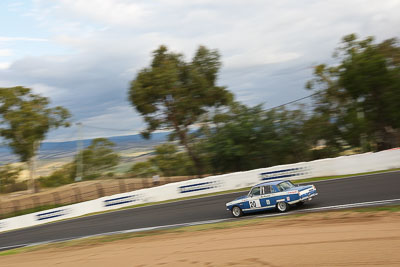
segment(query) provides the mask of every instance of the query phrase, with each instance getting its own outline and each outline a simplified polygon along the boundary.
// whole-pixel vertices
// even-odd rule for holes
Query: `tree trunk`
[[[28,160],[29,174],[29,181],[28,185],[29,185],[28,189],[29,189],[31,193],[37,193],[38,191],[38,187],[36,186],[35,179],[35,171],[36,157],[39,145],[39,141],[35,141],[33,145],[33,156]]]
[[[203,168],[200,159],[195,154],[189,144],[187,138],[188,128],[185,128],[188,126],[182,126],[182,129],[181,127],[177,121],[175,116],[173,112],[171,112],[169,116],[174,126],[175,131],[180,139],[180,143],[184,146],[189,156],[193,162],[195,166],[197,174],[197,177],[201,177],[203,173]],[[165,106],[169,108],[169,103],[165,101]]]
[[[193,151],[191,147],[188,145],[185,146],[185,147],[188,152],[189,155],[193,162],[194,162],[197,174],[197,177],[201,178],[203,173],[203,167],[201,162],[199,158]]]
[[[192,160],[194,164],[196,169],[197,177],[201,178],[201,176],[203,173],[203,167],[199,158],[193,151],[193,150],[188,143],[187,139],[187,135],[185,132],[179,131],[178,132],[178,133],[181,143],[185,148],[186,149],[189,156]]]
[[[32,158],[28,161],[29,177],[28,185],[28,189],[33,195],[33,193],[37,193],[37,188],[35,182],[34,175],[35,167],[34,158]]]

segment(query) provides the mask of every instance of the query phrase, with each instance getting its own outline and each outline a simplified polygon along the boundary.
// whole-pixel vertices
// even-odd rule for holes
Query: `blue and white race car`
[[[279,212],[284,212],[288,210],[290,205],[302,205],[304,202],[309,201],[318,194],[314,185],[296,186],[289,181],[276,180],[276,181],[266,182],[253,186],[248,194],[240,197],[226,204],[227,210],[231,211],[232,215],[235,217],[239,217],[243,215],[243,213],[248,213],[266,210],[276,208]]]

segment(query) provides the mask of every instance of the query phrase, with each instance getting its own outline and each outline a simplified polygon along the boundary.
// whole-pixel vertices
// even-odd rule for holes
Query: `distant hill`
[[[150,140],[143,139],[140,134],[124,136],[120,136],[108,137],[107,139],[115,143],[116,145],[114,149],[115,151],[120,152],[124,150],[129,150],[134,149],[139,151],[151,149],[155,146],[166,141],[169,133],[153,133]],[[55,159],[60,158],[73,157],[76,153],[78,142],[76,139],[75,141],[57,142],[43,142],[40,147],[39,159]],[[4,146],[0,146],[0,165],[16,162],[18,161],[18,157],[12,153],[12,152],[8,147]],[[84,147],[88,147],[93,139],[86,139],[82,141]]]

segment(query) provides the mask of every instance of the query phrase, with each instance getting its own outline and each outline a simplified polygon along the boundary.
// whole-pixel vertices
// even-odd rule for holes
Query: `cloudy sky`
[[[266,108],[275,106],[311,94],[304,89],[305,82],[311,78],[312,66],[320,63],[331,62],[332,51],[338,44],[342,36],[351,33],[356,33],[363,37],[374,35],[378,41],[393,37],[400,37],[400,0],[324,0],[273,0],[139,0],[0,0],[0,87],[26,86],[43,95],[49,97],[54,105],[61,105],[69,109],[73,115],[73,122],[83,122],[83,137],[125,135],[139,132],[145,125],[127,101],[128,84],[139,70],[149,65],[152,51],[162,44],[167,45],[171,50],[185,54],[189,60],[200,44],[220,51],[223,63],[218,84],[227,86],[236,96],[237,100],[249,105],[264,103]],[[48,140],[60,140],[75,139],[77,135],[76,127],[50,132]]]

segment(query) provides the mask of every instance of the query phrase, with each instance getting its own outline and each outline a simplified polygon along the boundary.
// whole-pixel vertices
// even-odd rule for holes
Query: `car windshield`
[[[259,196],[260,194],[260,187],[255,187],[251,190],[250,195],[251,196]]]
[[[277,186],[280,191],[284,191],[292,188],[295,187],[290,181],[286,181],[284,182],[283,182],[277,185]]]

